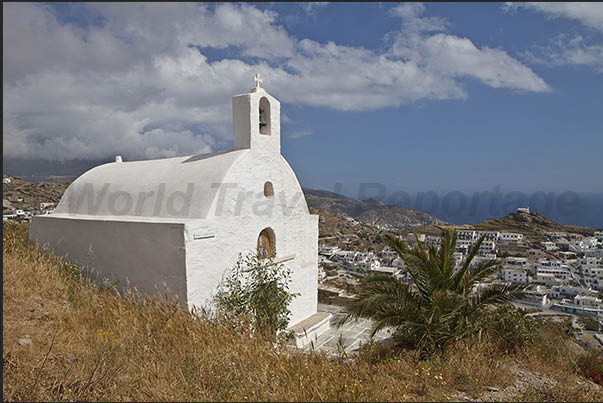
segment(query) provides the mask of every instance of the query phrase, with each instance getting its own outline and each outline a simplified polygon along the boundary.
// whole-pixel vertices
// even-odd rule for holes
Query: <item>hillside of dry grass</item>
[[[330,358],[320,353],[302,353],[236,329],[230,324],[195,316],[167,299],[135,298],[133,294],[121,296],[111,289],[100,289],[81,277],[75,267],[55,257],[48,257],[27,243],[27,224],[4,223],[3,228],[3,395],[6,401],[50,400],[55,401],[137,400],[154,401],[228,400],[347,401],[392,401],[458,400],[464,397],[501,400],[603,401],[602,389],[582,376],[577,365],[583,354],[558,331],[546,330],[547,335],[538,345],[509,354],[502,354],[496,345],[467,342],[458,344],[443,353],[422,361],[413,352],[392,350],[376,346],[364,349],[356,356]]]

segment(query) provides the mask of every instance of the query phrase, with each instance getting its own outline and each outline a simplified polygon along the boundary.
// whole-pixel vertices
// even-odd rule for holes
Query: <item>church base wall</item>
[[[95,280],[100,281],[105,277],[116,282],[117,289],[121,291],[130,284],[144,294],[153,295],[162,295],[164,290],[162,284],[166,285],[173,296],[177,296],[183,305],[187,303],[184,240],[184,223],[143,222],[121,221],[64,217],[53,215],[47,216],[34,216],[30,226],[29,240],[47,248],[51,252],[78,266],[83,267],[88,275]]]

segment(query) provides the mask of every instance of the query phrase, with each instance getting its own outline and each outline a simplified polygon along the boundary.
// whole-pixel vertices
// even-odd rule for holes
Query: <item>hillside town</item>
[[[515,232],[493,231],[479,231],[472,229],[456,229],[457,240],[454,255],[457,267],[465,262],[474,244],[482,237],[484,238],[471,265],[494,259],[499,263],[500,270],[485,281],[489,284],[520,283],[528,286],[528,294],[535,307],[578,315],[586,315],[597,317],[603,313],[603,231],[595,231],[593,237],[569,232],[543,232],[544,240],[539,241]],[[394,276],[404,282],[412,282],[411,278],[398,254],[387,245],[377,252],[371,251],[362,252],[344,249],[338,246],[321,246],[319,250],[320,262],[319,280],[323,298],[351,298],[360,278],[370,271]],[[411,247],[421,243],[425,248],[432,247],[439,249],[441,240],[440,236],[409,232],[406,237],[398,236]],[[517,214],[530,215],[529,208],[519,208]]]

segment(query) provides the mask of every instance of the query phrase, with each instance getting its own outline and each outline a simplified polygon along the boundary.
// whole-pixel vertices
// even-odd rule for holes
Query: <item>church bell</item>
[[[259,122],[260,126],[264,126],[268,124],[267,123],[264,114],[264,112],[261,108],[259,111]]]

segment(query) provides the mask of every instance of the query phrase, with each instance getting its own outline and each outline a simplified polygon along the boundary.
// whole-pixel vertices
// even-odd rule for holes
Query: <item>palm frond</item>
[[[388,314],[392,310],[401,310],[408,309],[413,310],[413,305],[417,305],[421,301],[421,297],[407,285],[402,283],[396,279],[387,275],[378,273],[370,273],[365,276],[362,282],[361,290],[354,301],[347,304],[347,308],[349,312],[342,320],[336,322],[336,324],[341,325],[352,319],[381,317]]]
[[[485,279],[487,277],[492,274],[498,269],[499,265],[495,260],[490,260],[479,263],[475,266],[471,268],[467,271],[463,280],[463,290],[465,294],[469,293],[474,286]]]
[[[440,272],[438,289],[448,289],[452,283],[455,266],[454,252],[456,248],[456,233],[451,231],[447,231],[443,234],[441,245],[436,257],[435,262]]]
[[[485,238],[484,236],[481,236],[474,244],[469,251],[464,263],[455,275],[454,280],[455,288],[462,287],[462,283],[465,275],[471,266],[473,260],[477,254],[482,243]]]
[[[420,247],[411,249],[401,240],[388,234],[389,235],[385,235],[385,239],[388,244],[399,256],[403,261],[410,275],[422,296],[428,299],[431,291],[430,283],[430,279],[429,275],[430,271],[426,264],[430,261],[416,234],[414,234]]]
[[[489,286],[482,291],[477,292],[472,296],[470,302],[472,312],[473,311],[487,305],[497,304],[509,302],[516,300],[523,299],[527,290],[527,286],[519,284],[510,284],[497,284]]]

